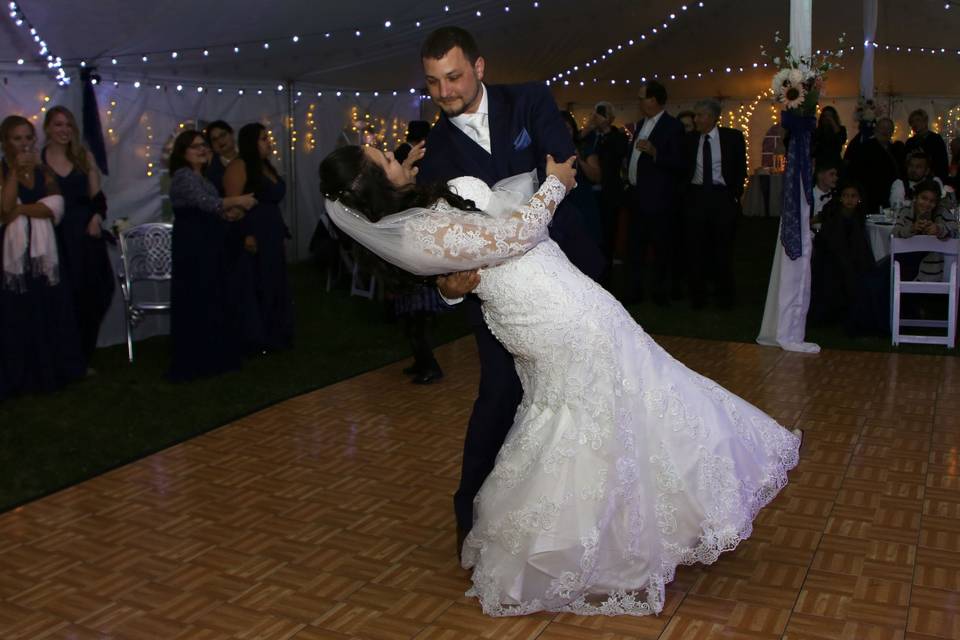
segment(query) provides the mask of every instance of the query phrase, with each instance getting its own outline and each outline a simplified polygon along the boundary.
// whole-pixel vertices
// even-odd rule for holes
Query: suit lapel
[[[509,176],[509,159],[513,149],[513,142],[510,138],[512,114],[508,105],[499,91],[494,87],[487,86],[488,98],[488,122],[490,130],[492,163],[498,179]]]
[[[445,129],[444,133],[452,148],[449,157],[453,164],[458,165],[460,170],[459,175],[467,175],[479,177],[490,184],[496,181],[491,171],[492,165],[487,153],[456,126],[452,124],[446,116],[442,116],[442,125]]]

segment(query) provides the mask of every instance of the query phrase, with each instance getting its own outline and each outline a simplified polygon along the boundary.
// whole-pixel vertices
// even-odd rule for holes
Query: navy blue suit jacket
[[[537,169],[541,183],[545,178],[546,155],[550,154],[559,162],[574,155],[575,149],[571,136],[547,87],[538,83],[516,85],[486,85],[491,146],[491,153],[487,152],[459,129],[443,114],[426,139],[426,154],[421,163],[417,178],[420,183],[443,182],[462,176],[472,176],[482,179],[490,186],[507,177]],[[550,227],[550,234],[572,262],[586,274],[597,279],[604,267],[603,256],[583,229],[578,209],[565,200],[556,211]]]
[[[636,176],[636,194],[642,211],[659,212],[673,209],[677,199],[678,186],[681,182],[685,166],[684,157],[684,139],[685,133],[682,123],[670,114],[663,112],[648,138],[656,149],[657,154],[655,159],[647,153],[640,154],[637,165]],[[632,126],[633,141],[636,145],[636,137],[643,127],[644,119]],[[630,157],[627,158],[628,170]]]

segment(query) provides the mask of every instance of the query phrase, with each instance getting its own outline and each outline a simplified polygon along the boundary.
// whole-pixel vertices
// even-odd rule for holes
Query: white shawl
[[[20,293],[27,290],[27,275],[43,276],[51,287],[59,282],[59,260],[54,225],[59,223],[64,213],[64,201],[62,195],[51,195],[40,199],[36,204],[42,204],[51,210],[54,219],[38,218],[30,218],[21,215],[5,226],[3,236],[3,288]],[[26,255],[28,246],[30,256]]]

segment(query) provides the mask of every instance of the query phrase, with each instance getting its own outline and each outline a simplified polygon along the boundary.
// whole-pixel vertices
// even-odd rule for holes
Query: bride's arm
[[[556,176],[550,175],[529,201],[507,216],[496,218],[477,213],[470,213],[457,210],[438,210],[410,220],[408,224],[408,237],[421,252],[434,257],[477,265],[483,262],[493,262],[523,254],[547,237],[549,224],[557,206],[566,194],[566,187]]]

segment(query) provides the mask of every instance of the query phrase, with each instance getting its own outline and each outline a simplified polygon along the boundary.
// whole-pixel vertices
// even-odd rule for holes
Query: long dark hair
[[[260,123],[250,123],[240,128],[238,135],[238,153],[246,168],[246,182],[244,188],[244,193],[254,193],[262,187],[267,172],[264,170],[265,166],[274,177],[279,177],[269,160],[260,156],[258,145],[259,136],[267,128]]]
[[[818,130],[827,127],[824,116],[826,114],[830,113],[839,131],[843,126],[840,120],[837,110],[831,106],[824,106],[821,110],[817,125]]]
[[[203,134],[196,130],[191,129],[181,132],[175,139],[169,160],[169,173],[171,176],[178,170],[185,167],[191,168],[185,157],[187,150],[197,137],[205,141]]]
[[[362,148],[358,146],[344,146],[332,152],[321,162],[319,172],[321,191],[328,199],[338,201],[350,208],[363,214],[372,222],[376,222],[386,216],[415,207],[428,207],[443,198],[452,206],[459,209],[476,211],[475,203],[457,196],[444,182],[425,185],[411,185],[400,188],[393,185],[382,168],[367,158]]]

